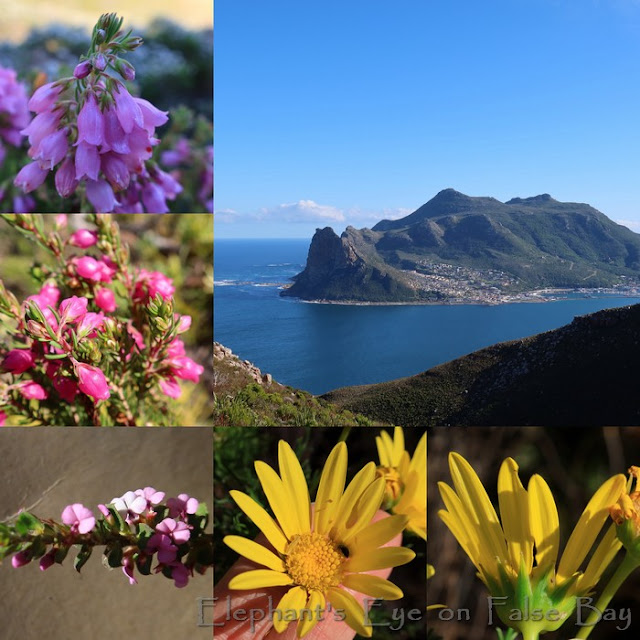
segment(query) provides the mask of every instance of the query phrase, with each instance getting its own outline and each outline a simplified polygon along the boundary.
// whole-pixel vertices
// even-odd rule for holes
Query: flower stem
[[[338,442],[346,442],[346,440],[352,427],[343,427],[342,431],[338,440]]]
[[[600,620],[605,609],[617,591],[632,571],[640,565],[640,563],[628,553],[627,554],[604,589],[591,614],[575,637],[583,640],[587,638],[596,624]]]

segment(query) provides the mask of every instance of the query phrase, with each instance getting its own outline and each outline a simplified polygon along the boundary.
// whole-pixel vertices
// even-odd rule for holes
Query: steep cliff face
[[[357,254],[346,233],[340,238],[330,226],[323,229],[317,229],[310,246],[308,256],[306,269],[296,278],[296,283],[307,288],[320,288],[323,282],[337,272],[342,272],[346,276],[351,271],[356,271],[362,266],[363,261]]]
[[[415,298],[415,291],[402,280],[402,274],[376,257],[373,241],[377,239],[370,236],[371,232],[362,232],[350,227],[339,237],[329,226],[323,229],[317,229],[310,246],[306,268],[294,278],[294,283],[282,292],[282,296],[291,296],[309,300],[387,301],[396,299],[409,300]]]

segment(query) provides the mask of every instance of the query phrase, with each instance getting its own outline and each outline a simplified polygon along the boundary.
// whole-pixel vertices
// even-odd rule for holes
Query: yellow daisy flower
[[[576,599],[590,592],[621,546],[613,526],[605,533],[583,572],[578,570],[592,548],[609,514],[609,510],[625,489],[625,477],[620,474],[609,479],[599,488],[589,502],[571,535],[556,570],[559,548],[559,518],[554,498],[546,482],[538,475],[532,475],[526,491],[518,476],[518,464],[511,458],[505,459],[500,469],[498,480],[498,495],[501,523],[482,484],[470,464],[460,454],[450,453],[449,464],[455,490],[442,482],[438,485],[446,508],[438,514],[454,535],[478,570],[478,575],[496,600],[495,609],[504,623],[520,631],[525,640],[536,640],[540,632],[553,631],[560,627],[575,609]],[[535,609],[542,611],[542,620],[535,620],[531,617],[514,621],[513,612],[533,611]]]
[[[251,540],[238,536],[226,536],[223,541],[239,554],[267,568],[247,571],[236,576],[229,583],[229,589],[254,590],[275,586],[291,586],[274,609],[273,625],[278,633],[285,631],[290,622],[298,620],[297,636],[302,639],[321,619],[328,602],[332,608],[343,611],[346,623],[359,634],[368,637],[372,636],[372,627],[365,624],[366,618],[363,608],[348,589],[376,598],[392,600],[403,597],[402,591],[389,581],[364,572],[394,567],[410,562],[415,556],[413,551],[400,547],[379,548],[403,530],[407,522],[406,516],[391,516],[370,524],[380,506],[385,488],[385,480],[376,477],[375,464],[371,462],[358,472],[345,489],[347,466],[347,448],[344,442],[338,443],[331,452],[323,469],[312,514],[308,485],[299,462],[288,443],[280,440],[278,449],[279,475],[266,463],[257,460],[254,467],[275,518],[246,494],[233,490],[230,495],[246,515],[254,521],[273,547],[274,552]]]
[[[382,431],[380,436],[376,437],[376,444],[380,461],[377,474],[385,479],[386,485],[384,508],[391,509],[394,514],[407,515],[409,519],[407,529],[426,540],[427,471],[426,450],[426,431],[422,436],[411,459],[405,448],[403,428],[395,426],[393,441],[387,431]]]

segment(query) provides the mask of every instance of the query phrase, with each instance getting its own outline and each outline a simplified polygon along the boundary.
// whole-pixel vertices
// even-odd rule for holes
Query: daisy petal
[[[404,434],[401,427],[395,427],[394,430],[393,442],[392,457],[393,466],[398,466],[405,450]]]
[[[279,468],[281,477],[284,484],[291,496],[297,515],[301,532],[310,532],[310,500],[308,488],[306,480],[300,464],[290,445],[281,439],[278,446]]]
[[[346,587],[353,590],[375,598],[381,598],[387,600],[395,600],[403,597],[403,591],[391,582],[382,578],[376,576],[357,573],[347,575],[341,583]]]
[[[345,570],[351,573],[378,570],[397,566],[408,563],[415,558],[415,553],[411,550],[407,548],[397,547],[389,547],[375,550],[368,554],[349,558],[345,566]]]
[[[340,442],[332,449],[323,469],[317,493],[315,505],[315,531],[322,534],[327,533],[331,527],[334,515],[344,488],[347,468],[347,448],[345,442]]]
[[[239,554],[258,564],[265,566],[275,571],[285,572],[285,564],[281,559],[263,546],[249,539],[239,536],[229,535],[224,537],[223,542],[228,546]]]
[[[405,515],[393,515],[382,519],[372,524],[357,534],[354,539],[352,545],[354,549],[353,557],[359,552],[365,554],[378,548],[400,533],[404,529],[408,519]]]
[[[557,573],[558,584],[571,576],[578,568],[593,545],[598,535],[609,516],[608,508],[616,502],[626,486],[626,480],[623,475],[618,474],[607,481],[598,489],[587,505],[568,541],[560,561]]]
[[[307,609],[311,612],[310,616],[305,615],[300,621],[297,630],[297,638],[303,638],[312,629],[313,629],[318,622],[325,607],[325,599],[323,594],[319,591],[315,590],[311,590],[307,605]],[[318,614],[315,612],[321,612]]]
[[[266,510],[247,495],[237,490],[231,490],[229,493],[233,500],[237,503],[240,508],[258,527],[264,534],[275,549],[280,553],[284,553],[288,543],[287,539],[278,525],[266,511]]]
[[[277,633],[281,633],[287,629],[289,623],[300,617],[300,609],[304,608],[307,601],[307,593],[304,588],[297,586],[288,590],[280,600],[273,615],[273,626]]]
[[[236,590],[252,590],[275,586],[284,586],[292,584],[292,579],[287,575],[283,573],[271,570],[253,570],[241,573],[233,577],[229,583],[229,589]]]
[[[336,532],[348,526],[349,520],[356,504],[368,486],[375,480],[376,466],[374,462],[370,462],[357,473],[347,487],[339,502],[331,532]]]
[[[393,444],[389,435],[386,431],[382,431],[380,435],[375,438],[379,457],[382,466],[387,467],[393,467]]]
[[[276,518],[287,538],[291,539],[293,535],[302,533],[295,510],[291,504],[291,499],[282,481],[276,472],[267,464],[261,461],[255,461],[254,466],[264,492]]]
[[[345,622],[360,635],[367,637],[372,637],[372,626],[365,626],[365,612],[353,595],[343,589],[333,587],[328,590],[327,598],[332,606],[343,611],[345,616]]]
[[[370,484],[362,494],[355,506],[345,525],[349,527],[340,539],[346,545],[357,533],[370,524],[373,517],[381,505],[386,487],[386,482],[384,478],[380,477]]]

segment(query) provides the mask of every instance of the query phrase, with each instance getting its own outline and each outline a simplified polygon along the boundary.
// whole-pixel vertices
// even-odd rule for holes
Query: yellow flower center
[[[293,579],[295,583],[308,589],[324,591],[330,587],[340,584],[343,574],[342,567],[346,557],[339,549],[338,545],[323,535],[313,532],[294,536],[287,548],[285,562],[288,575]]]
[[[404,485],[396,468],[379,466],[376,471],[376,476],[385,478],[386,484],[384,502],[389,506],[393,506],[400,498],[404,489]]]

